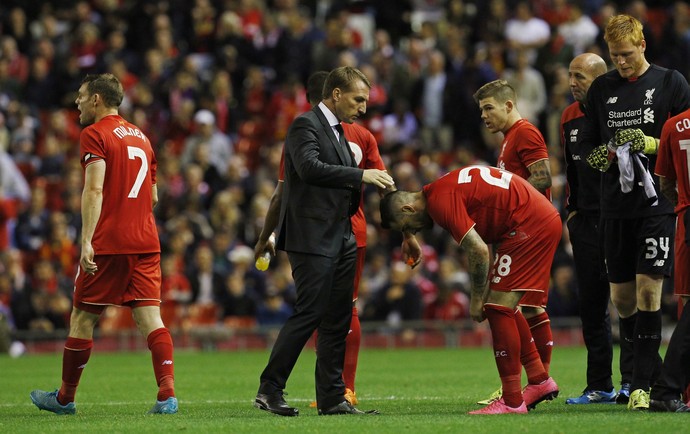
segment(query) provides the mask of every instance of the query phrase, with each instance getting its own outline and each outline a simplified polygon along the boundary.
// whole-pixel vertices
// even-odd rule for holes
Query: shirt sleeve
[[[545,142],[542,136],[536,128],[526,128],[521,133],[518,149],[519,158],[527,168],[528,167],[538,161],[544,160],[549,158]]]
[[[83,168],[94,162],[105,158],[106,154],[103,141],[102,141],[98,132],[95,128],[86,128],[81,132],[80,139],[80,150],[81,164]]]
[[[671,180],[676,180],[676,175],[673,163],[672,141],[671,130],[672,132],[673,117],[663,125],[658,151],[655,169],[655,174]]]

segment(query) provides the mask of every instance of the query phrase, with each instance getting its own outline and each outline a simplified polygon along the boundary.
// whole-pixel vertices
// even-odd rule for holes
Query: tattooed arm
[[[661,176],[659,176],[660,186],[660,190],[665,197],[675,206],[677,205],[678,201],[678,195],[676,187],[676,182]]]
[[[467,234],[462,241],[461,246],[466,253],[468,258],[471,289],[471,298],[470,315],[475,321],[482,322],[485,318],[483,308],[484,303],[488,294],[488,274],[490,265],[489,248],[476,231],[472,228]]]
[[[529,178],[527,179],[529,183],[539,191],[545,193],[547,189],[551,187],[552,183],[550,165],[549,159],[544,159],[531,164],[528,168],[531,174]]]

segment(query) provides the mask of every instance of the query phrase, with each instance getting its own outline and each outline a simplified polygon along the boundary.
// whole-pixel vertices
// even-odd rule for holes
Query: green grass
[[[181,405],[178,415],[146,415],[154,400],[156,389],[148,353],[114,353],[94,352],[83,376],[77,398],[77,416],[58,416],[35,408],[27,395],[35,387],[50,391],[60,385],[61,354],[31,355],[16,359],[0,356],[0,433],[52,432],[100,432],[288,433],[485,433],[675,433],[686,432],[689,420],[684,415],[630,412],[617,405],[566,406],[564,398],[580,394],[584,379],[585,351],[581,348],[555,348],[551,373],[560,386],[561,394],[555,401],[541,404],[528,415],[488,416],[468,416],[466,412],[478,408],[474,402],[495,390],[499,384],[495,366],[490,350],[486,348],[466,349],[390,350],[364,349],[361,354],[357,380],[357,390],[361,409],[379,409],[381,416],[354,417],[350,416],[318,417],[315,409],[308,407],[314,396],[314,353],[310,349],[304,352],[288,383],[288,402],[300,408],[300,416],[296,418],[281,418],[253,408],[252,403],[258,384],[258,377],[268,357],[268,352],[176,352],[176,391]]]

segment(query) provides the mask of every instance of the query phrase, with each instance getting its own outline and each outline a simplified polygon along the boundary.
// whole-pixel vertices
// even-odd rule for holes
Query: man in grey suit
[[[287,380],[304,346],[314,331],[318,330],[316,370],[315,374],[317,403],[319,415],[351,414],[366,414],[350,405],[344,398],[345,386],[342,377],[346,339],[351,319],[351,305],[356,254],[356,244],[349,218],[358,208],[362,183],[371,184],[384,189],[393,186],[393,180],[385,171],[374,169],[359,169],[347,145],[340,122],[351,123],[365,113],[371,84],[357,68],[339,67],[330,72],[324,85],[322,103],[295,119],[288,132],[285,143],[285,180],[279,220],[277,248],[287,251],[297,291],[294,313],[282,328],[274,345],[267,365],[261,375],[259,389],[255,401],[255,407],[283,416],[298,416],[298,409],[288,405],[283,396]]]

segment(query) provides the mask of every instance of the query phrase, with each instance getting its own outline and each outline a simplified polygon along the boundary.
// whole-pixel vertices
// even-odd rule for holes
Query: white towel
[[[654,181],[648,169],[648,159],[642,152],[637,152],[630,154],[629,150],[630,144],[625,144],[616,148],[617,161],[620,174],[619,181],[621,185],[621,189],[623,193],[628,193],[633,189],[635,181],[635,176],[636,168],[641,178],[641,183],[644,189],[646,197],[652,202],[651,206],[656,206],[658,203],[658,198],[654,186]]]

